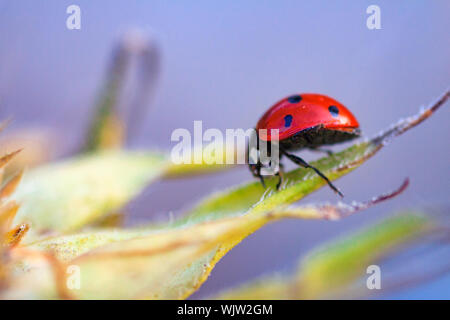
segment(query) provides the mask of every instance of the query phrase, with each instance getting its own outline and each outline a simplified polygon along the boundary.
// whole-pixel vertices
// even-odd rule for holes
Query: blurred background
[[[0,119],[14,117],[8,132],[33,128],[40,133],[45,132],[54,139],[52,157],[61,158],[69,155],[79,148],[93,115],[95,103],[111,58],[111,52],[119,36],[131,28],[139,28],[150,35],[158,46],[161,57],[160,74],[154,96],[147,105],[149,109],[128,146],[133,149],[155,148],[168,151],[176,144],[170,141],[171,132],[178,127],[193,130],[193,120],[203,120],[203,128],[249,128],[254,126],[262,113],[276,101],[292,93],[315,92],[330,95],[346,105],[358,118],[364,134],[370,137],[402,117],[414,114],[421,106],[429,104],[450,85],[450,2],[446,0],[424,1],[214,1],[61,1],[10,1],[0,0]],[[208,280],[192,298],[198,298],[275,271],[288,272],[296,265],[298,257],[318,245],[404,208],[448,208],[450,155],[448,146],[450,111],[448,105],[421,126],[399,138],[359,169],[335,183],[346,194],[345,201],[363,200],[398,186],[405,177],[411,177],[411,186],[399,197],[339,222],[290,220],[269,225],[246,239],[220,261]],[[129,226],[151,220],[167,220],[171,214],[178,215],[209,193],[252,179],[246,165],[225,172],[186,179],[160,182],[153,185],[127,207]],[[376,297],[401,299],[418,298],[450,298],[450,274],[435,281],[399,292],[383,294]],[[67,7],[73,3],[81,7],[81,30],[67,30]],[[381,30],[368,30],[366,9],[373,3],[381,8]],[[335,202],[339,200],[328,188],[323,188],[301,202]],[[397,263],[406,272],[413,268],[426,275],[435,257],[422,260],[415,265]],[[303,157],[308,161],[321,155],[305,152]]]

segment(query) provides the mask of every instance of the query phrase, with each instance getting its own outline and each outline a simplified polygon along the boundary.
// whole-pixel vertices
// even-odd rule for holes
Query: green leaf
[[[277,177],[269,178],[266,182],[268,189],[264,189],[258,181],[254,181],[232,188],[227,191],[218,193],[207,198],[198,205],[193,208],[179,223],[193,223],[205,220],[210,220],[233,215],[250,212],[255,213],[268,211],[297,201],[321,187],[325,184],[323,180],[314,173],[308,170],[301,168],[289,172],[285,174],[286,183],[279,192],[274,189],[278,179]],[[353,170],[378,151],[379,146],[369,142],[365,142],[351,147],[330,157],[321,159],[312,163],[315,166],[325,174],[330,180],[334,180],[348,173]]]
[[[298,284],[302,289],[304,298],[311,298],[336,294],[357,279],[366,275],[366,268],[388,254],[397,249],[402,245],[427,234],[436,229],[435,221],[425,215],[417,214],[407,214],[391,218],[352,236],[320,249],[310,255],[300,264]],[[332,292],[332,287],[336,287],[336,292]]]
[[[12,198],[16,200],[21,206],[14,222],[18,224],[24,222],[31,223],[31,229],[26,238],[29,241],[48,231],[57,232],[72,232],[100,219],[110,212],[116,211],[142,191],[144,187],[163,173],[167,164],[165,157],[154,153],[120,152],[109,152],[81,157],[40,167],[25,173],[22,182],[18,187]]]
[[[424,239],[425,235],[438,231],[436,221],[429,216],[415,213],[409,213],[395,216],[341,239],[336,239],[325,245],[318,248],[301,260],[297,271],[293,276],[279,275],[263,277],[254,281],[226,291],[215,297],[217,299],[308,299],[341,298],[345,297],[352,298],[362,297],[368,294],[368,290],[357,291],[353,288],[357,280],[367,277],[366,268],[370,265],[380,263],[381,259],[405,249],[414,244],[413,240]],[[389,286],[385,279],[384,286]]]

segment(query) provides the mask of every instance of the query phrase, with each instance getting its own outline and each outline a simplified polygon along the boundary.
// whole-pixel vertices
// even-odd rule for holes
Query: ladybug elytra
[[[360,136],[359,123],[351,112],[343,105],[337,101],[327,96],[319,94],[300,94],[287,97],[280,101],[267,110],[257,123],[256,130],[259,143],[276,143],[279,148],[279,157],[285,156],[295,163],[305,168],[309,168],[315,171],[320,177],[324,179],[333,190],[341,196],[344,195],[331,183],[329,179],[316,168],[310,165],[301,158],[288,152],[294,150],[307,149],[320,151],[319,146],[330,145],[354,139]],[[258,160],[255,164],[249,164],[252,174],[260,179],[265,188],[264,179],[261,173],[261,168],[265,166]],[[280,162],[279,170],[276,174],[279,178],[277,189],[281,186],[283,178],[282,166]],[[278,138],[271,136],[271,129],[278,129]]]

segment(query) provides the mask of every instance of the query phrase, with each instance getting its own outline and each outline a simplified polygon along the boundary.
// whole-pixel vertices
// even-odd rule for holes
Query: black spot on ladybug
[[[293,95],[295,96],[287,97],[289,98],[287,100],[291,103],[297,103],[301,101],[302,99],[303,98],[299,95]]]
[[[293,116],[291,115],[287,115],[284,117],[285,123],[285,127],[290,127],[292,122]]]
[[[336,118],[336,116],[337,118],[339,114],[339,110],[336,106],[332,105],[331,104],[328,109],[331,115]]]

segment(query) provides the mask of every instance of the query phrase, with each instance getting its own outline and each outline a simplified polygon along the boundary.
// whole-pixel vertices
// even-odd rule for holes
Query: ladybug
[[[320,177],[324,179],[333,190],[343,198],[343,194],[331,182],[325,175],[302,159],[289,151],[307,149],[318,151],[326,151],[329,155],[332,152],[319,149],[324,145],[331,145],[351,140],[360,137],[361,133],[357,119],[344,105],[332,98],[325,95],[308,93],[290,96],[278,102],[266,111],[256,125],[256,135],[257,139],[256,150],[259,155],[260,143],[267,143],[270,154],[270,145],[277,145],[279,149],[279,161],[284,156],[300,166],[314,170]],[[262,164],[258,155],[256,163],[249,163],[250,170],[254,176],[260,179],[261,183],[265,187],[264,179],[261,173],[261,168],[267,167]],[[279,176],[279,181],[277,185],[277,191],[280,187],[283,179],[282,165],[281,162],[275,175]],[[272,137],[271,129],[278,129],[278,137]]]

